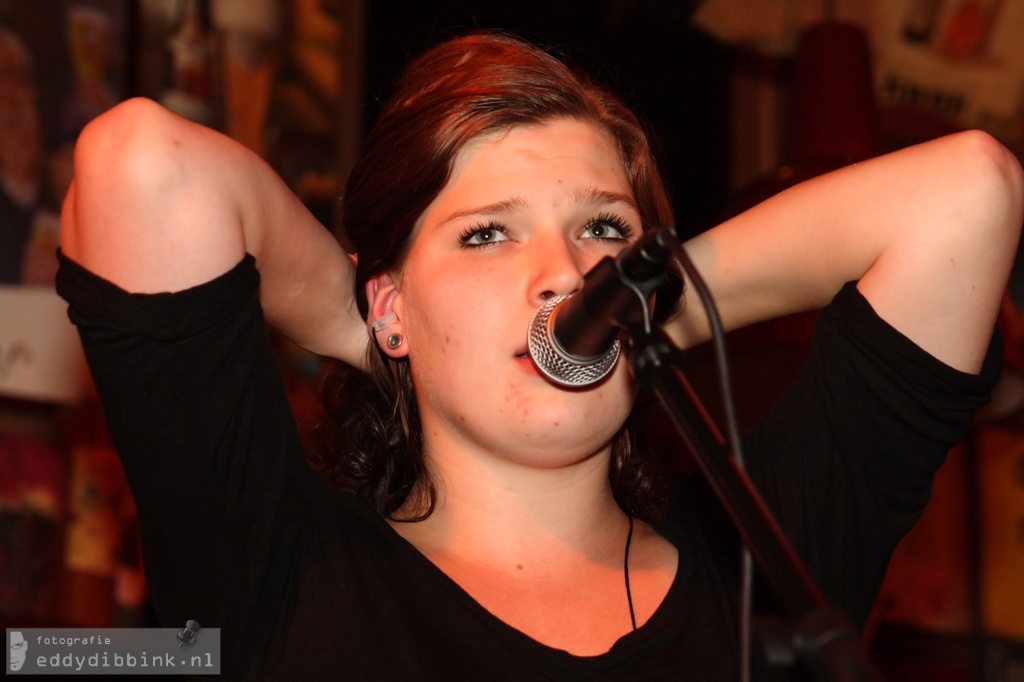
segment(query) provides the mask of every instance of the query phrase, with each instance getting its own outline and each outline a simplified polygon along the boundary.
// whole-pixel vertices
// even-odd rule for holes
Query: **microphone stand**
[[[716,427],[680,369],[682,354],[661,328],[651,324],[648,315],[637,316],[635,305],[630,313],[624,313],[618,321],[627,334],[626,352],[640,387],[652,389],[695,456],[696,461],[775,592],[787,619],[784,629],[763,633],[768,662],[776,664],[791,664],[798,658],[806,662],[819,680],[868,681],[880,679],[867,662],[859,635],[842,612],[830,607],[737,460],[738,440],[732,448]],[[711,297],[672,229],[662,228],[644,239],[641,248],[664,261],[673,253],[700,295],[719,342],[716,346],[720,366],[725,360],[717,314]],[[634,291],[644,312],[658,283],[650,277],[633,280],[619,267],[623,283]]]

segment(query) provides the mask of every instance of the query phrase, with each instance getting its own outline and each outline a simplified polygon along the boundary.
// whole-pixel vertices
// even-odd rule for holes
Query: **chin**
[[[598,420],[596,418],[589,423],[577,424],[568,424],[564,427],[559,426],[533,431],[529,434],[523,434],[516,443],[524,454],[522,459],[549,467],[557,467],[570,465],[610,451],[612,444],[622,425],[612,431],[604,429],[597,433],[592,425],[596,422],[605,425],[612,423],[608,420]]]

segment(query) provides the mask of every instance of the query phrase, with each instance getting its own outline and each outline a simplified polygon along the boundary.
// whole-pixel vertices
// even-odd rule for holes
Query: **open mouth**
[[[520,368],[528,374],[533,375],[542,376],[541,371],[530,352],[529,339],[523,339],[515,350],[514,357],[514,361]]]
[[[530,373],[534,373],[539,374],[539,371],[527,349],[515,354],[515,358],[520,367]]]

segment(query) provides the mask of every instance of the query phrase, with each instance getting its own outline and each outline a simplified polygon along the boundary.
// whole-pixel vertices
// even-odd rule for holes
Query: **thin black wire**
[[[631,592],[628,563],[629,565],[629,552],[633,530],[633,519],[631,515],[628,517],[629,521],[628,533],[625,546],[624,557],[624,572],[625,586],[632,628],[635,631],[637,627]]]
[[[717,309],[709,290],[681,243],[672,230],[671,249],[694,288],[705,310],[711,332],[725,417],[727,444],[740,470],[746,469],[735,406],[735,399],[725,343],[725,335]],[[749,682],[751,671],[751,629],[753,590],[753,562],[749,547],[741,544],[740,609],[739,617],[740,639],[740,672],[742,682]]]

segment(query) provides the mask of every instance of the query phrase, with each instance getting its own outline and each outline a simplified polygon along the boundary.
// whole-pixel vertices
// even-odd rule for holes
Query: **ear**
[[[371,336],[385,354],[392,358],[399,358],[407,356],[408,350],[401,323],[394,310],[393,303],[399,291],[392,275],[386,271],[370,277],[366,285],[366,295],[368,306],[367,322]]]

